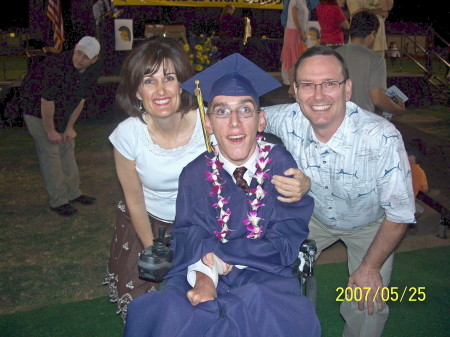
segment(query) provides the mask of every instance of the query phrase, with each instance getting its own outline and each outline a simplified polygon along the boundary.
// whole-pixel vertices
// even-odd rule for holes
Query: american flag
[[[47,11],[46,13],[52,22],[52,27],[54,34],[54,46],[58,51],[62,51],[63,43],[65,40],[65,36],[64,32],[62,12],[61,5],[61,0],[48,0]]]

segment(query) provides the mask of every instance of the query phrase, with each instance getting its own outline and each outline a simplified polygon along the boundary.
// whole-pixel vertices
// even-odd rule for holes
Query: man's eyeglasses
[[[213,112],[208,112],[208,114],[212,114],[216,118],[222,119],[229,118],[230,118],[234,110],[238,116],[242,118],[246,118],[253,117],[256,111],[255,109],[245,106],[243,106],[236,109],[232,110],[231,110],[227,108],[218,108],[212,111]]]
[[[337,81],[326,81],[322,83],[317,84],[309,82],[301,82],[297,85],[297,89],[299,90],[303,93],[313,93],[315,90],[317,86],[321,86],[322,90],[327,93],[330,93],[336,91],[340,86],[342,84],[346,82],[346,80],[345,80],[341,82]]]

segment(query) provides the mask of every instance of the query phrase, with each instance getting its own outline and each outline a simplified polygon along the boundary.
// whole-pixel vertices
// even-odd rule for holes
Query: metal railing
[[[447,101],[450,97],[450,85],[449,78],[440,78],[433,73],[433,65],[432,67],[433,60],[437,60],[445,67],[450,68],[450,63],[441,54],[430,48],[427,50],[405,33],[402,33],[401,37],[402,41],[402,46],[404,45],[403,40],[405,39],[413,44],[413,48],[422,52],[425,57],[424,64],[418,60],[418,58],[413,55],[409,54],[406,50],[402,50],[402,54],[405,56],[423,70],[428,82],[435,90],[432,92],[435,99]],[[446,41],[437,33],[433,31],[432,42],[438,37],[449,48],[450,44]],[[402,71],[402,63],[400,63],[400,71]]]

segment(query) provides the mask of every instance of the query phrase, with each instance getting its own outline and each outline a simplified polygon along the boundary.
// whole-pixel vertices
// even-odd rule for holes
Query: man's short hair
[[[354,37],[365,38],[369,35],[374,31],[377,32],[380,26],[379,20],[374,14],[367,12],[360,12],[355,14],[352,18],[350,27],[349,32],[350,37]]]
[[[349,74],[348,67],[345,61],[341,55],[333,49],[326,46],[318,45],[307,49],[300,57],[297,61],[295,65],[294,76],[294,81],[297,82],[297,73],[298,69],[303,61],[308,58],[316,56],[332,56],[336,58],[340,62],[341,66],[341,71],[345,81],[349,79]]]

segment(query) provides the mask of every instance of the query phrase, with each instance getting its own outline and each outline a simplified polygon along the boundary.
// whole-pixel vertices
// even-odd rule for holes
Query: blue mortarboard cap
[[[211,102],[217,95],[232,96],[251,96],[259,106],[259,97],[281,86],[280,83],[262,69],[246,58],[239,54],[235,53],[218,62],[184,82],[181,87],[194,95],[196,87],[196,80],[198,80],[204,101]]]

